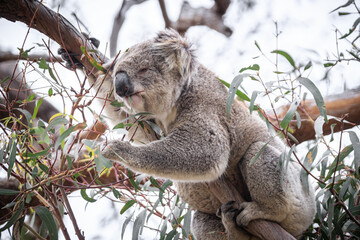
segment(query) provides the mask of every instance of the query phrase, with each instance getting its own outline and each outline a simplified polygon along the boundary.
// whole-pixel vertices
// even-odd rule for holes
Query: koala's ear
[[[163,56],[168,65],[170,69],[178,69],[182,77],[186,77],[190,76],[193,71],[194,71],[196,62],[194,54],[190,43],[186,41],[186,39],[182,37],[179,33],[172,29],[168,29],[158,33],[157,37],[155,37],[154,42],[154,50],[155,54]]]

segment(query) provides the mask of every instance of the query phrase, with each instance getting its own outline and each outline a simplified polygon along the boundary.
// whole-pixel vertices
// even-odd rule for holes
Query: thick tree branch
[[[230,4],[230,0],[220,1],[222,0],[215,1],[215,5],[210,9],[202,7],[194,8],[186,1],[183,3],[178,20],[173,23],[169,18],[166,9],[164,0],[159,0],[159,3],[165,23],[165,27],[170,27],[176,29],[179,33],[183,34],[192,26],[200,25],[204,25],[221,33],[228,37],[232,35],[232,30],[224,24],[223,17],[227,9]]]
[[[16,111],[12,112],[20,119],[20,115],[23,115],[20,111],[15,109],[24,109],[31,113],[35,112],[34,111],[35,105],[35,100],[40,98],[40,97],[31,90],[23,81],[22,73],[16,70],[14,80],[8,85],[9,80],[4,82],[0,87],[3,87],[7,95],[7,101],[14,106],[11,108]],[[59,112],[52,104],[45,100],[42,101],[41,111],[38,112],[37,117],[47,122],[49,121],[50,117]],[[0,80],[8,78],[6,77],[11,77],[12,71],[15,65],[13,60],[0,64]],[[0,120],[3,121],[10,116],[9,113],[10,112],[8,108],[9,106],[5,99],[0,95]],[[28,98],[34,94],[35,94],[33,101],[29,102],[21,102]]]
[[[295,240],[295,238],[287,232],[277,223],[259,219],[257,220],[251,221],[247,227],[244,227],[245,230],[255,236],[261,239],[272,240],[284,239],[291,240]],[[244,198],[241,195],[238,191],[239,186],[233,186],[231,182],[225,177],[222,177],[208,184],[211,192],[219,199],[222,204],[224,204],[230,201],[245,202]]]
[[[81,46],[85,46],[89,49],[95,49],[75,28],[69,21],[60,15],[46,7],[41,2],[34,0],[35,1],[25,0],[0,0],[0,17],[4,18],[10,21],[20,21],[44,34],[58,43],[58,44],[69,52],[75,54],[77,59],[83,64],[86,69],[91,70],[94,68],[87,58],[80,58],[82,54]],[[91,55],[99,62],[105,60],[103,56],[97,56]]]
[[[354,125],[360,125],[360,89],[359,89],[349,90],[340,94],[330,96],[325,99],[325,104],[327,111],[328,115],[340,118],[343,116],[348,115],[345,120],[354,124],[344,123],[344,129],[348,129],[354,127]],[[299,143],[312,139],[315,139],[314,121],[320,116],[319,111],[317,106],[314,101],[305,101],[303,104],[303,111],[300,107],[298,110],[302,120],[300,128],[297,128],[297,121],[293,120],[290,124],[291,134],[297,139]],[[331,133],[331,125],[336,124],[333,132],[337,132],[341,130],[340,123],[334,119],[330,119],[328,123],[324,123],[323,130],[324,135],[327,135]],[[286,115],[289,106],[284,106],[280,111],[279,117],[282,118]],[[276,125],[278,124],[274,118],[272,122]]]

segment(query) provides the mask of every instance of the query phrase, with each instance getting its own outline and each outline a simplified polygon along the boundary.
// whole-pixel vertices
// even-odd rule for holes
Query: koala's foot
[[[242,210],[239,207],[240,204],[234,201],[231,201],[227,203],[222,205],[218,210],[216,214],[221,220],[226,232],[227,238],[229,240],[249,239],[253,240],[254,239],[258,240],[259,239],[255,237],[250,235],[241,228],[237,223],[237,218],[241,213]]]
[[[232,226],[232,227],[236,225],[240,227],[246,226],[248,225],[250,221],[261,218],[267,218],[267,217],[262,208],[255,202],[246,202],[240,203],[233,201],[231,201],[221,206],[217,213],[217,216],[222,218],[223,223],[225,227],[228,226]]]
[[[236,202],[234,201],[230,201],[227,203],[222,205],[218,210],[216,214],[218,217],[222,219],[222,222],[226,229],[235,228],[236,228],[236,218],[240,212],[234,205],[236,205]]]
[[[63,48],[59,48],[58,51],[58,53],[61,57],[66,63],[65,67],[69,69],[78,68],[82,68],[83,66],[81,62],[77,60],[76,56],[80,56],[79,55],[68,52]],[[97,48],[99,47],[100,43],[100,41],[99,40],[95,38],[89,37],[89,35],[85,33],[82,33],[85,37],[87,39]]]

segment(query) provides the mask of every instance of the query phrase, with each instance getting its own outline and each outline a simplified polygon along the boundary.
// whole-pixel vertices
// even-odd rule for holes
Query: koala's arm
[[[121,162],[132,170],[145,173],[150,175],[177,180],[196,181],[214,180],[224,172],[228,163],[229,153],[229,144],[228,139],[224,134],[218,130],[210,130],[205,125],[191,127],[185,126],[177,129],[161,140],[156,141],[140,146],[134,146],[127,142],[119,141],[112,141],[107,143],[102,153],[108,159]],[[193,125],[195,123],[188,123]]]

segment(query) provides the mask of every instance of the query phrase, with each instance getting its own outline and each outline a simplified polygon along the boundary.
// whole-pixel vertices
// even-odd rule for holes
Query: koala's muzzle
[[[130,81],[128,74],[125,72],[120,72],[116,74],[114,84],[116,93],[121,97],[130,96],[134,94],[134,87],[132,83]]]

